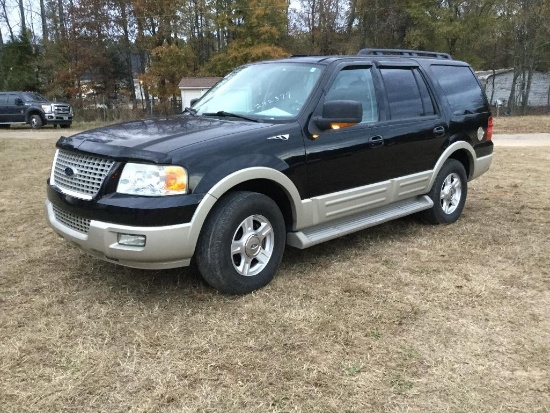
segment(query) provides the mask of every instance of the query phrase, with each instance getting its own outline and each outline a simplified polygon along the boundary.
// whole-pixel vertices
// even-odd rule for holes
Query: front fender
[[[263,154],[247,154],[237,156],[226,160],[219,165],[211,169],[203,177],[190,177],[190,184],[193,189],[194,186],[193,192],[198,193],[211,193],[212,188],[232,174],[252,168],[268,168],[282,173],[290,167],[287,163],[276,157]],[[196,178],[198,182],[193,182]]]
[[[271,181],[280,186],[286,194],[290,201],[292,212],[297,222],[303,222],[304,218],[304,213],[300,196],[298,190],[292,181],[283,172],[269,167],[261,166],[255,166],[238,170],[228,174],[211,186],[197,208],[191,222],[191,228],[187,242],[188,253],[192,256],[202,228],[206,219],[217,200],[233,187],[245,182],[257,179],[262,179]]]

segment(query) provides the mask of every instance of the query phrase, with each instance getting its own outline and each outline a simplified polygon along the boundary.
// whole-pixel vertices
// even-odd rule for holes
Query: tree
[[[2,50],[2,59],[0,59],[0,90],[21,90],[40,91],[40,84],[38,76],[38,63],[39,55],[26,36],[21,37],[5,44]]]
[[[169,98],[179,93],[178,85],[182,77],[189,74],[192,69],[194,56],[192,50],[187,46],[181,46],[174,44],[170,45],[166,43],[151,50],[151,65],[149,70],[146,74],[142,76],[142,80],[149,86],[149,91],[162,98]]]
[[[217,21],[218,29],[223,34],[223,42],[228,44],[205,64],[203,72],[215,75],[223,75],[237,66],[254,61],[288,56],[288,52],[278,45],[282,43],[286,35],[287,25],[287,9],[288,5],[285,0],[235,0],[234,7],[230,13],[223,13]]]

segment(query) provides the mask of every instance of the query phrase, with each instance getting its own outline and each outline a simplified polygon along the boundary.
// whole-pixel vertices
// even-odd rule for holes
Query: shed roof
[[[192,88],[210,88],[216,84],[222,77],[183,77],[179,83],[179,89]]]
[[[498,75],[504,73],[512,72],[515,70],[512,68],[507,68],[503,69],[492,70],[480,71],[476,71],[476,73],[477,77],[481,80],[486,80],[494,75]]]

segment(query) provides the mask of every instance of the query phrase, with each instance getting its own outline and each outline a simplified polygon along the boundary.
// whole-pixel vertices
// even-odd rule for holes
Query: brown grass
[[[536,412],[550,412],[550,201],[547,178],[550,174],[550,148],[498,148],[492,171],[472,183],[463,217],[451,226],[427,226],[409,217],[302,251],[288,248],[276,280],[271,285],[251,295],[236,298],[218,295],[189,270],[147,272],[115,266],[89,257],[58,239],[46,225],[43,210],[45,183],[54,149],[53,141],[0,139],[0,231],[0,412]]]
[[[494,123],[494,133],[503,134],[530,133],[550,133],[550,115],[540,115],[538,116],[505,116],[493,117]]]

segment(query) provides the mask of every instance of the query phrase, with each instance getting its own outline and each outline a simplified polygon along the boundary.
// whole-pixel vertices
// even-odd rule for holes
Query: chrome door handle
[[[384,145],[384,141],[382,136],[377,135],[370,138],[369,139],[369,146],[374,148],[375,147],[380,147]]]
[[[445,135],[445,128],[442,126],[438,126],[433,129],[433,134],[437,137],[441,137]]]

